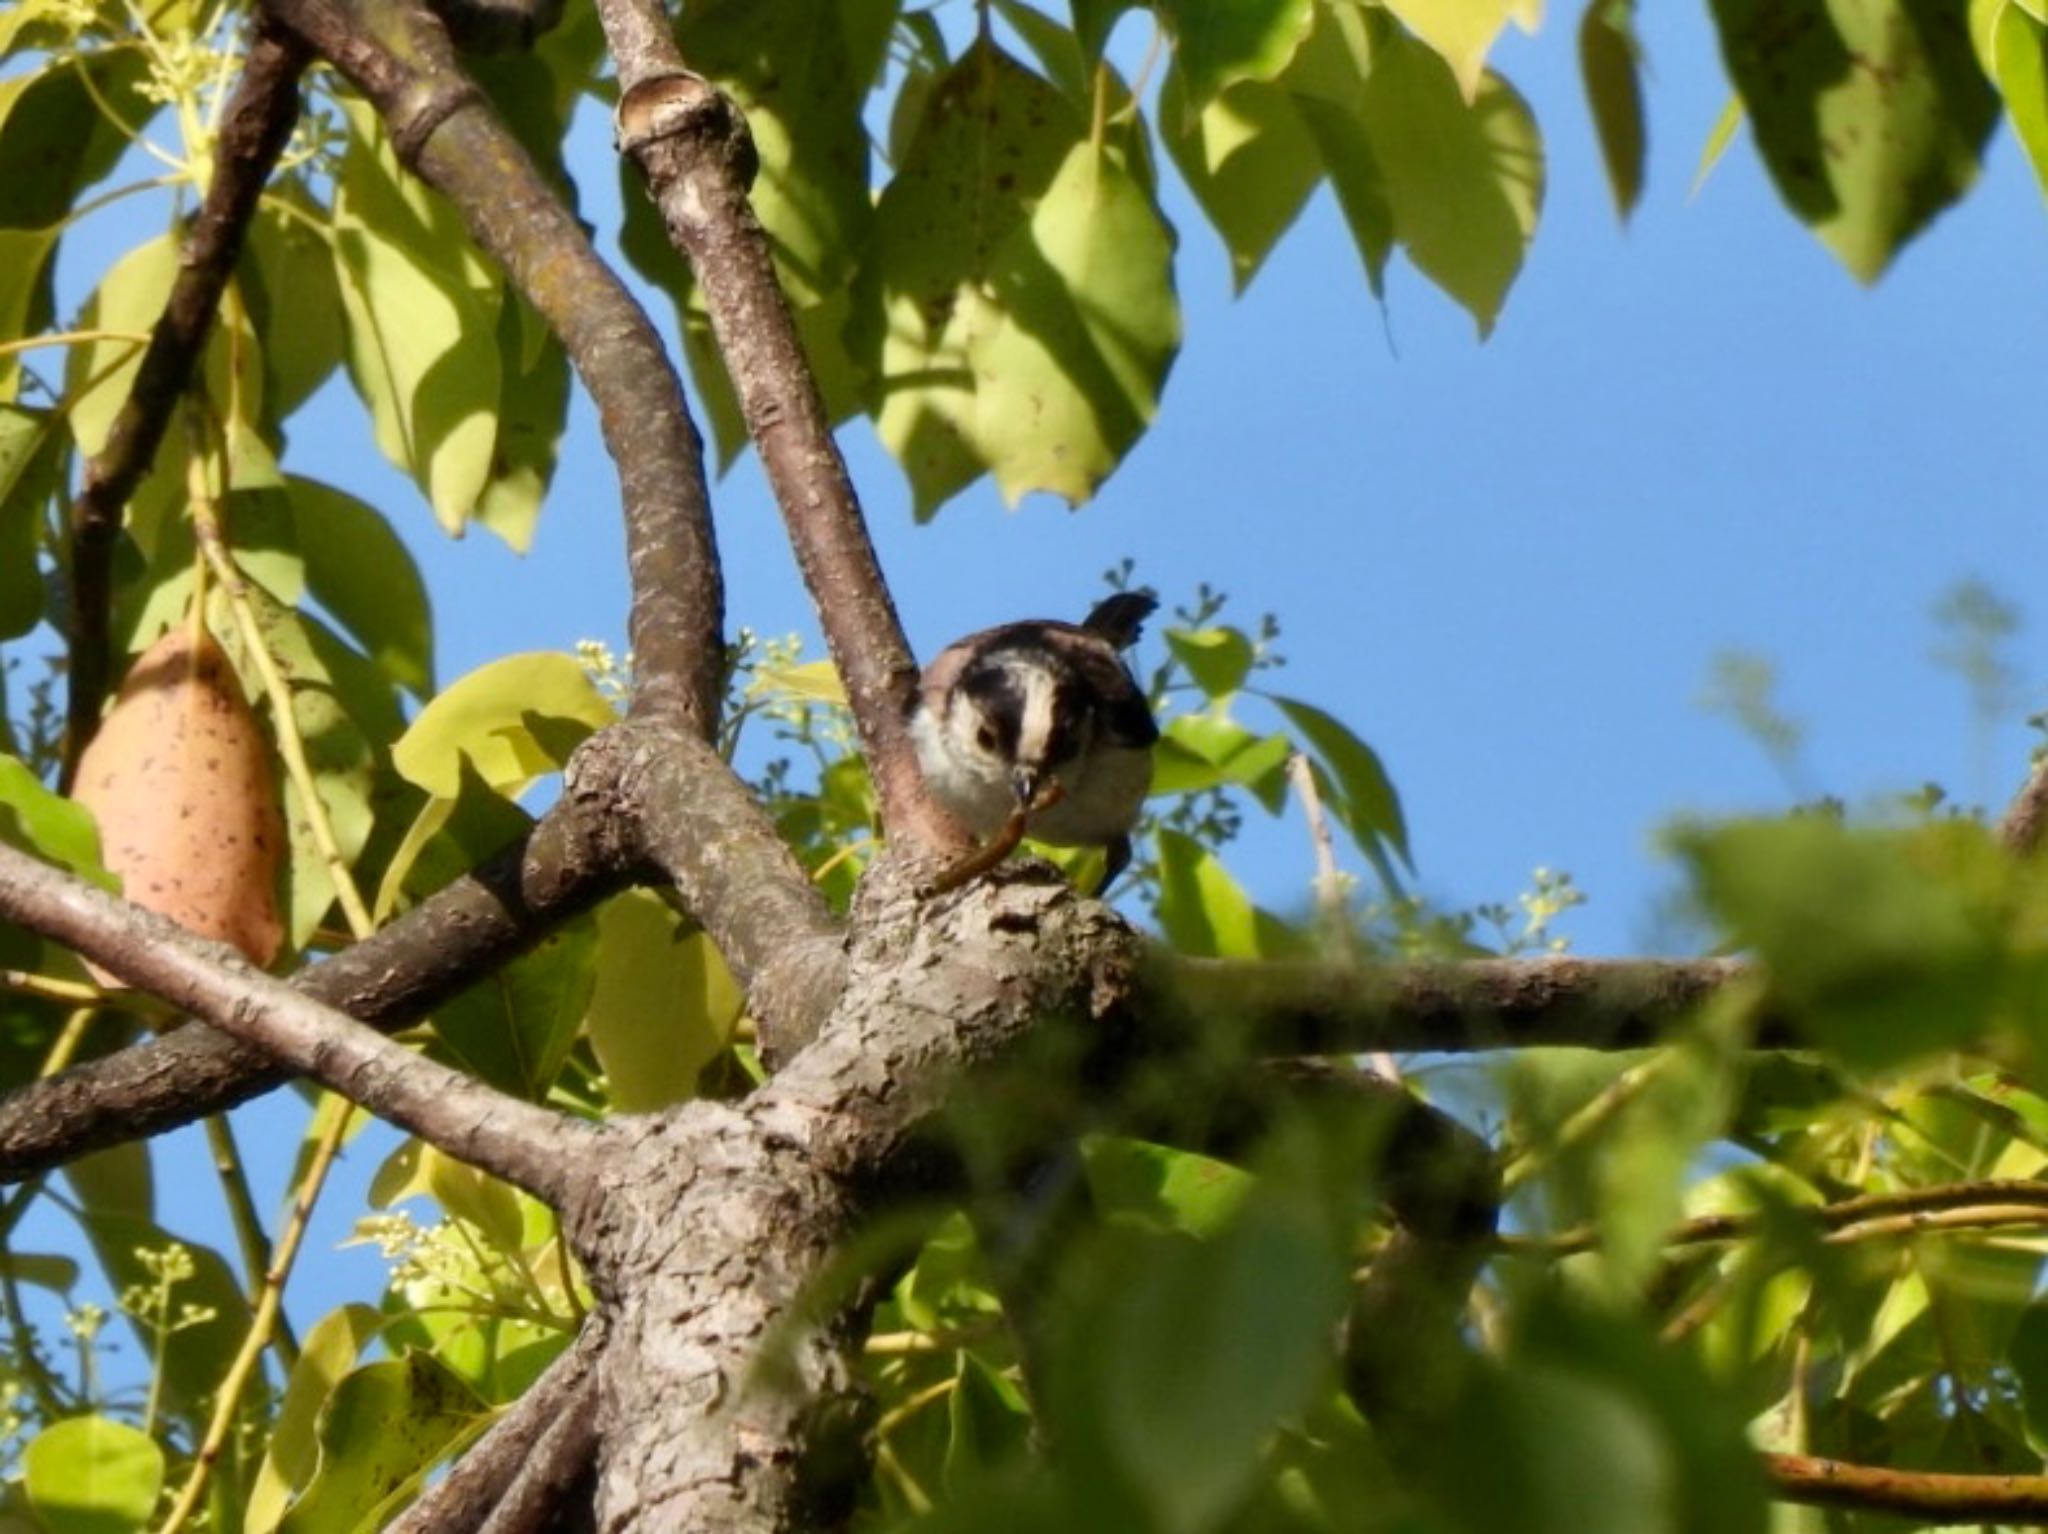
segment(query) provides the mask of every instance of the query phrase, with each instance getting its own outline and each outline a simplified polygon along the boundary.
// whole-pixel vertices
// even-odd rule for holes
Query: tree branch
[[[335,64],[377,106],[405,163],[458,207],[471,233],[552,327],[596,404],[607,449],[620,472],[633,598],[629,632],[635,660],[634,712],[679,719],[707,740],[716,729],[724,682],[723,595],[700,440],[688,414],[678,378],[654,327],[458,63],[442,23],[414,0],[397,0],[358,12],[333,0],[264,0],[265,8]]]
[[[223,945],[202,941],[170,921],[0,844],[0,914],[79,953],[130,984],[148,991],[266,1052],[390,1123],[398,1125],[461,1160],[487,1170],[557,1206],[578,1187],[602,1131],[562,1114],[520,1101],[392,1041],[255,968]]]
[[[172,410],[188,385],[267,180],[299,116],[298,84],[310,54],[299,40],[260,22],[254,32],[239,80],[222,118],[212,180],[180,250],[176,280],[140,360],[135,380],[100,450],[86,467],[72,517],[71,578],[65,773],[67,784],[97,724],[112,672],[109,629],[113,560],[126,503],[153,461]]]
[[[965,833],[926,795],[907,726],[920,675],[872,546],[857,498],[746,191],[756,162],[744,121],[729,99],[685,67],[660,0],[599,0],[599,11],[623,88],[616,122],[620,147],[640,165],[674,242],[689,260],[707,302],[713,329],[850,702],[888,833],[925,848],[957,848]]]
[[[1740,959],[1596,960],[1557,957],[1479,960],[1412,965],[1176,959],[1168,957],[1153,965],[1151,989],[1159,1001],[1238,1032],[1257,1053],[1291,1055],[1418,1051],[1461,1052],[1549,1045],[1614,1050],[1651,1047],[1710,995],[1755,972]],[[1796,1041],[1783,1021],[1765,1012],[1752,1039],[1757,1047],[1791,1047]]]
[[[731,769],[703,742],[658,724],[631,722],[601,732],[582,748],[569,766],[568,787],[586,818],[627,826],[640,854],[672,882],[688,910],[704,927],[746,993],[765,1059],[772,1065],[786,1060],[811,1037],[838,997],[843,968],[843,930],[804,871]]]
[[[1762,1461],[1775,1493],[1781,1499],[1804,1504],[1907,1515],[1923,1524],[2048,1523],[2048,1475],[1978,1475],[1889,1469],[1806,1455],[1765,1454]]]
[[[616,855],[593,839],[594,828],[565,803],[550,811],[524,840],[441,891],[366,941],[299,973],[291,982],[302,994],[385,1032],[409,1024],[625,883]],[[159,1133],[248,1099],[291,1078],[266,1052],[211,1029],[187,1027],[25,1086],[0,1099],[0,1181],[17,1181],[94,1149]]]
[[[601,1320],[588,1322],[576,1340],[466,1453],[445,1478],[427,1491],[387,1528],[386,1534],[468,1534],[485,1526],[515,1497],[523,1504],[521,1489],[533,1481],[534,1466],[559,1469],[570,1455],[568,1439],[581,1437],[581,1468],[588,1465],[595,1449],[595,1366],[605,1344],[606,1330]],[[550,1453],[541,1446],[552,1445],[562,1453]]]
[[[2042,842],[2044,831],[2048,831],[2048,753],[2044,753],[2034,764],[2028,778],[2014,797],[1998,825],[1998,834],[2008,849],[2016,854],[2025,855],[2034,852]]]

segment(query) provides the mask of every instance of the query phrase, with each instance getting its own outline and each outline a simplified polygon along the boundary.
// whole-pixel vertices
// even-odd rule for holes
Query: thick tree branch
[[[457,62],[442,23],[414,0],[385,0],[359,10],[328,0],[265,0],[266,9],[336,65],[377,106],[406,164],[456,205],[473,235],[553,328],[597,406],[602,433],[621,480],[633,598],[630,634],[635,660],[635,712],[680,719],[707,740],[716,728],[724,680],[722,577],[714,540],[700,439],[685,407],[678,378],[653,326]]]
[[[7,846],[0,845],[0,915],[78,952],[131,985],[150,992],[262,1050],[390,1123],[398,1125],[459,1159],[493,1173],[556,1205],[564,1201],[584,1177],[602,1131],[566,1116],[507,1096],[473,1078],[411,1051],[251,966],[226,947],[198,939],[175,924]]]
[[[1256,1053],[1291,1055],[1416,1051],[1455,1052],[1543,1046],[1620,1049],[1649,1048],[1663,1041],[1677,1023],[1715,992],[1754,972],[1741,960],[1723,958],[1688,960],[1594,960],[1556,957],[1405,964],[1234,961],[1165,958],[1156,963],[1150,980],[1157,1000],[1236,1034]],[[1752,1038],[1757,1047],[1789,1047],[1796,1041],[1784,1023],[1766,1013]]]
[[[430,1489],[386,1529],[386,1534],[471,1534],[499,1516],[500,1510],[524,1511],[528,1500],[521,1487],[537,1489],[535,1467],[557,1471],[580,1450],[582,1467],[589,1464],[595,1449],[595,1364],[606,1342],[603,1322],[591,1321],[577,1339],[462,1457],[448,1476]],[[543,1452],[542,1444],[551,1444],[556,1452]],[[517,1509],[506,1508],[516,1498]]]
[[[264,186],[292,132],[300,109],[298,84],[310,54],[301,41],[271,26],[257,25],[238,82],[222,118],[211,183],[180,249],[178,274],[140,361],[134,382],[99,452],[89,463],[73,510],[65,777],[67,783],[97,724],[112,672],[110,616],[113,560],[126,503],[154,459],[170,414],[190,381]]]
[[[686,255],[706,299],[717,341],[789,532],[791,543],[849,699],[889,834],[926,848],[957,848],[964,834],[925,793],[907,726],[919,674],[874,552],[856,495],[776,275],[765,238],[746,198],[755,160],[744,122],[731,101],[685,67],[660,0],[599,0],[599,11],[623,87],[617,122],[620,147],[640,165],[676,246]]]
[[[1765,1454],[1764,1465],[1776,1495],[1784,1500],[1810,1505],[1899,1514],[1924,1525],[2048,1523],[2048,1475],[1978,1475],[1889,1469],[1806,1455]]]
[[[843,930],[789,849],[762,815],[747,788],[710,747],[683,733],[652,723],[629,722],[593,737],[572,762],[567,781],[585,816],[627,826],[639,853],[672,882],[690,913],[702,924],[747,994],[749,1011],[756,1020],[764,1059],[778,1065],[809,1040],[837,1000],[843,969]]]
[[[387,1033],[411,1022],[532,946],[550,931],[626,883],[618,857],[591,835],[594,828],[565,804],[549,812],[525,840],[464,876],[361,944],[299,973],[291,982],[301,993]],[[0,1181],[20,1180],[102,1147],[162,1132],[234,1105],[284,1082],[292,1074],[259,1049],[211,1029],[186,1027],[18,1089],[0,1100]]]

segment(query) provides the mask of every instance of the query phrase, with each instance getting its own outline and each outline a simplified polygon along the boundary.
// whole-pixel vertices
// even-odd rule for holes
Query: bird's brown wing
[[[1159,734],[1147,699],[1123,661],[1114,642],[1089,629],[1065,624],[1048,623],[1041,625],[1043,641],[1081,676],[1097,704],[1097,713],[1108,739],[1116,745],[1135,747],[1150,745]]]

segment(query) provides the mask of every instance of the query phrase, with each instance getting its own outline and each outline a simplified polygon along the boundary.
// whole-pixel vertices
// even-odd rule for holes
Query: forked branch
[[[493,1173],[558,1206],[581,1184],[603,1132],[561,1114],[512,1099],[466,1075],[406,1049],[254,968],[231,951],[195,937],[174,923],[0,844],[0,916],[75,950],[110,973],[199,1017],[461,1160]]]

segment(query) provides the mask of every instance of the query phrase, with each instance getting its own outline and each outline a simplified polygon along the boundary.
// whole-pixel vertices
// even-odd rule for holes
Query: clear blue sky
[[[1961,684],[1931,663],[1933,602],[1962,577],[1979,576],[2033,617],[2048,556],[2048,441],[2039,406],[2048,338],[2048,229],[2038,188],[2009,134],[1996,138],[1982,183],[1866,292],[1783,210],[1743,136],[1692,202],[1686,192],[1727,88],[1703,6],[1644,6],[1652,167],[1645,200],[1628,230],[1616,224],[1581,99],[1569,7],[1532,39],[1511,32],[1495,59],[1531,101],[1544,132],[1549,186],[1535,245],[1492,340],[1397,258],[1382,314],[1328,198],[1318,198],[1243,299],[1233,301],[1221,248],[1169,172],[1187,336],[1156,426],[1095,502],[1074,515],[1048,499],[1009,512],[983,487],[914,528],[902,478],[862,424],[845,435],[854,471],[914,642],[926,655],[960,631],[1015,616],[1079,614],[1120,557],[1171,599],[1207,580],[1228,590],[1242,619],[1278,612],[1291,665],[1277,684],[1340,714],[1380,750],[1405,797],[1422,888],[1451,904],[1511,898],[1538,863],[1569,870],[1592,899],[1566,926],[1581,952],[1620,953],[1668,940],[1653,831],[1675,812],[1782,807],[1793,794],[1755,746],[1697,704],[1716,653],[1738,646],[1779,662],[1783,705],[1808,728],[1806,791],[1860,798],[1937,780],[1968,801],[2000,803],[2026,766],[2020,712],[2044,706],[2037,627],[2014,645],[2023,701],[1984,747]],[[328,419],[294,429],[290,466],[358,489],[407,529],[435,590],[442,681],[506,651],[622,639],[625,601],[614,480],[583,405],[531,557],[516,560],[486,535],[446,542],[408,482],[376,461],[367,427],[340,386]],[[752,459],[716,488],[733,624],[816,633]],[[1287,910],[1307,900],[1306,835],[1292,822],[1252,829],[1234,866],[1263,904]],[[594,114],[582,130],[584,215],[609,232],[618,220],[604,127]],[[353,1253],[294,1286],[302,1322],[376,1265]],[[349,1188],[331,1194],[311,1251],[325,1254],[346,1228]],[[251,1139],[297,1129],[277,1102],[247,1121]],[[74,269],[67,302],[91,279]]]

